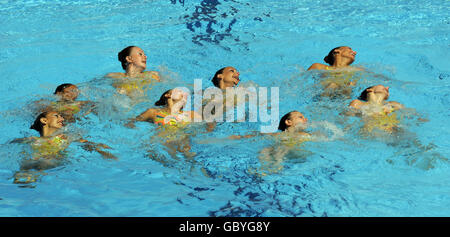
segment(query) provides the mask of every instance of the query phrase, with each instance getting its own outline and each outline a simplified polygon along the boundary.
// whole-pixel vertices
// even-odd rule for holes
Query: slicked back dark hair
[[[137,47],[135,46],[128,46],[118,53],[118,59],[121,63],[123,69],[126,70],[128,63],[126,60],[126,57],[129,56],[133,47]]]
[[[61,92],[65,91],[63,90],[70,86],[75,85],[70,83],[65,83],[60,85],[55,89],[54,95],[55,94],[56,94],[60,92]]]
[[[335,50],[340,48],[345,46],[340,46],[338,47],[337,47],[331,50],[328,55],[324,58],[324,61],[330,65],[333,65],[335,60],[335,54],[336,54]]]
[[[38,115],[38,116],[35,120],[33,124],[31,125],[30,129],[34,129],[34,130],[38,131],[41,136],[43,135],[43,126],[44,126],[40,120],[42,119],[40,118],[45,118],[50,111],[45,111],[47,112],[44,112]]]
[[[226,67],[219,69],[215,74],[211,81],[213,81],[211,82],[215,85],[213,86],[219,87],[220,78],[219,80],[218,75],[223,73],[223,72]]]
[[[278,130],[285,131],[287,127],[286,122],[286,120],[290,119],[291,115],[294,112],[298,112],[296,111],[292,111],[288,113],[283,116],[280,120]]]
[[[363,90],[359,97],[358,98],[359,100],[366,101],[368,100],[367,95],[368,97],[368,93],[367,90],[374,87],[375,86],[371,86]]]
[[[155,106],[163,106],[167,105],[167,101],[168,99],[169,98],[165,97],[171,90],[172,89],[165,91],[161,96],[159,100],[156,103],[155,101]]]

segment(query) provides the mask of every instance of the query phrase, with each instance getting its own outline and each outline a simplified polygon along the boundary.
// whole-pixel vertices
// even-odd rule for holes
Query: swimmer
[[[208,128],[206,130],[211,131],[215,128],[216,124],[216,119],[223,120],[223,114],[227,114],[227,108],[233,108],[246,102],[250,98],[254,98],[257,96],[255,90],[252,90],[248,87],[238,86],[241,80],[239,71],[235,68],[231,66],[227,66],[218,70],[214,75],[211,81],[214,85],[216,87],[222,90],[222,96],[209,99],[204,99],[202,102],[203,108],[207,108],[212,110],[205,110],[203,115],[207,121],[215,120],[207,124]],[[217,113],[216,115],[216,111],[222,111],[222,113]],[[245,116],[243,119],[242,120],[245,120]],[[253,89],[255,87],[250,87]],[[237,119],[241,120],[241,118]]]
[[[122,67],[125,71],[125,73],[120,72],[110,73],[105,76],[111,78],[116,79],[113,85],[117,90],[120,94],[124,94],[131,95],[134,93],[140,93],[154,81],[159,82],[160,80],[160,76],[158,72],[154,71],[145,71],[147,64],[147,57],[142,49],[136,46],[128,46],[118,53],[118,59],[121,63]]]
[[[200,115],[193,111],[183,111],[183,107],[186,105],[188,93],[176,88],[167,91],[163,93],[159,100],[155,104],[155,106],[160,106],[160,108],[151,108],[142,113],[131,121],[146,121],[151,122],[156,124],[178,126],[189,123],[195,117]]]
[[[291,111],[283,116],[280,120],[278,128],[281,132],[271,133],[264,133],[263,135],[279,136],[284,138],[289,137],[292,142],[297,138],[299,138],[299,143],[303,142],[307,140],[311,140],[312,136],[308,133],[304,131],[307,128],[308,120],[301,112],[295,111]],[[244,135],[243,136],[239,135],[233,135],[228,138],[230,139],[235,139],[248,138],[253,137],[257,135],[255,132],[254,134]]]
[[[359,78],[353,78],[354,74],[353,73],[357,71],[362,71],[363,69],[358,67],[350,66],[355,60],[356,52],[351,48],[347,46],[334,47],[324,59],[324,61],[330,65],[328,65],[317,63],[312,64],[308,69],[308,71],[313,70],[325,70],[325,72],[321,75],[328,78],[320,82],[325,90],[325,92],[321,95],[331,97],[335,96],[339,94],[349,97],[351,93],[351,87],[354,86]]]
[[[281,132],[263,134],[265,135],[269,135],[277,138],[275,144],[269,147],[263,148],[259,153],[258,159],[259,159],[261,166],[258,170],[251,171],[256,174],[264,176],[266,175],[280,172],[283,168],[282,164],[285,158],[289,156],[306,158],[306,151],[301,149],[304,142],[311,141],[313,140],[313,136],[305,131],[309,120],[301,113],[297,111],[291,111],[283,116],[280,120],[278,128]],[[247,138],[257,136],[254,134],[248,134],[250,135],[238,136],[235,135],[228,138],[234,139]]]
[[[35,120],[30,129],[33,129],[39,132],[40,137],[31,137],[19,139],[15,139],[12,143],[29,143],[33,151],[31,159],[25,160],[22,164],[19,172],[16,173],[14,183],[26,183],[35,182],[37,178],[27,171],[32,170],[40,171],[58,166],[61,160],[64,156],[64,151],[69,145],[71,141],[67,135],[63,134],[61,130],[64,126],[64,119],[57,111],[48,111],[40,114]],[[100,147],[103,148],[110,149],[110,147],[104,144],[91,142],[83,139],[75,140],[83,144],[83,148],[89,151],[95,150],[105,158],[117,159],[115,156],[100,149]]]
[[[323,121],[321,122],[309,123],[307,118],[299,111],[291,111],[283,116],[280,120],[278,128],[281,132],[273,133],[266,133],[261,135],[269,135],[276,138],[276,144],[261,150],[258,157],[261,164],[260,170],[254,172],[263,175],[280,172],[283,168],[282,162],[288,157],[305,159],[310,153],[302,148],[305,142],[316,141],[330,141],[343,136],[342,130],[330,123]],[[316,128],[319,126],[331,131],[333,134],[330,138],[320,132],[310,133],[306,131],[307,127]],[[259,134],[255,134],[242,135],[234,135],[227,138],[229,139],[237,139],[254,137]]]
[[[394,101],[386,101],[389,97],[389,87],[385,87],[384,85],[377,85],[366,88],[361,94],[358,99],[352,100],[349,106],[354,115],[359,115],[363,117],[365,124],[362,131],[366,134],[370,134],[376,131],[383,131],[388,133],[392,133],[397,130],[400,122],[395,111],[405,108],[402,104]]]
[[[346,46],[342,46],[334,48],[330,51],[328,55],[324,58],[324,61],[330,65],[327,65],[319,63],[315,63],[311,65],[308,69],[309,70],[362,70],[359,68],[357,68],[350,66],[355,60],[355,55],[356,57],[357,52],[353,50],[350,47]]]
[[[216,87],[224,91],[228,88],[232,88],[236,87],[239,83],[240,81],[240,77],[239,79],[240,74],[237,69],[231,66],[227,66],[218,70],[214,75],[211,81],[215,87]],[[207,123],[207,131],[213,131],[216,126],[216,122],[210,122],[212,123]],[[215,102],[212,100],[205,100],[201,103],[203,103],[203,107],[205,107],[207,103]],[[221,98],[223,99],[223,103],[220,102],[216,104],[218,105],[225,106],[226,104],[226,98]],[[215,107],[213,112],[212,110],[210,114],[215,114]],[[223,112],[224,107],[219,107],[221,108]]]
[[[92,104],[88,111],[83,114],[84,117],[91,112],[94,105],[89,101],[76,101],[79,95],[79,90],[77,86],[69,83],[65,83],[60,85],[56,88],[54,94],[60,99],[56,102],[51,103],[50,110],[54,110],[63,116],[66,121],[71,122],[75,121],[74,115],[80,112],[83,107],[89,104]]]
[[[128,127],[134,127],[134,122],[139,121],[144,121],[160,125],[159,137],[165,138],[165,144],[172,156],[175,156],[176,151],[183,152],[188,157],[192,157],[194,154],[190,152],[190,148],[189,137],[184,133],[182,131],[188,124],[192,122],[194,118],[202,118],[199,114],[194,111],[183,111],[183,107],[186,105],[188,94],[180,89],[175,88],[164,92],[160,98],[154,105],[160,108],[150,108],[131,120],[130,122],[125,125]]]
[[[394,101],[387,101],[389,97],[389,88],[382,85],[377,85],[366,88],[361,94],[358,99],[353,100],[349,105],[350,111],[348,111],[348,115],[360,116],[364,124],[360,131],[361,134],[373,138],[382,138],[382,141],[392,146],[400,147],[400,153],[405,153],[406,161],[411,165],[416,165],[421,168],[426,169],[434,168],[434,163],[438,161],[443,161],[448,162],[447,158],[432,150],[436,146],[431,143],[428,145],[422,145],[417,135],[400,126],[400,122],[405,116],[409,118],[413,115],[414,117],[418,115],[415,111],[407,108],[403,105]],[[420,122],[427,122],[428,120],[419,117],[416,119]],[[393,159],[387,162],[393,162]]]
[[[238,85],[240,81],[240,77],[239,79],[240,73],[233,67],[229,66],[220,69],[217,71],[211,80],[215,87],[219,88],[223,90],[230,87],[234,87]]]

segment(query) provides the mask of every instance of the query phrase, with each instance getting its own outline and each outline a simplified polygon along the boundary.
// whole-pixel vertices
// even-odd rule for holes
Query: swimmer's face
[[[289,119],[286,120],[286,123],[287,127],[300,127],[305,128],[306,125],[308,120],[303,114],[297,111],[293,111],[295,112],[291,112]]]
[[[188,93],[180,89],[173,89],[170,94],[170,97],[174,103],[180,102],[184,104],[182,105],[186,104],[188,95]]]
[[[386,87],[382,85],[377,85],[370,88],[373,93],[378,94],[382,94],[386,97],[385,98],[386,101],[389,97],[389,87]]]
[[[55,128],[59,129],[63,127],[64,125],[63,123],[64,119],[59,113],[55,112],[49,112],[45,117],[41,118],[41,122],[44,126],[48,126],[50,128]]]
[[[352,48],[347,46],[343,46],[338,49],[335,50],[337,56],[338,54],[341,57],[347,58],[351,60],[352,63],[355,59],[355,55],[356,57],[357,52],[352,49]]]
[[[239,77],[240,73],[233,67],[226,67],[223,71],[221,75],[220,73],[217,77],[221,79],[225,87],[233,87],[237,85],[239,83],[240,79]]]
[[[134,65],[135,67],[142,68],[142,70],[145,70],[146,67],[147,57],[142,49],[138,47],[133,47],[130,52],[130,55],[126,57],[127,62],[130,64]]]
[[[78,98],[79,92],[78,87],[74,85],[70,85],[72,86],[67,87],[61,92],[58,93],[58,95],[60,95],[63,100],[67,100],[72,101],[76,100],[77,96]]]

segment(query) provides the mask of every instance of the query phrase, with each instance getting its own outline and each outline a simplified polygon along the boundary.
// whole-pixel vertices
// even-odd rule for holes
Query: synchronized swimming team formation
[[[61,153],[73,142],[79,142],[82,148],[91,152],[96,152],[108,159],[119,159],[109,151],[113,148],[105,144],[88,141],[80,136],[69,134],[64,134],[62,128],[68,123],[72,123],[94,111],[95,101],[77,101],[80,92],[76,84],[65,83],[56,88],[54,94],[58,101],[38,101],[38,115],[30,128],[36,130],[40,136],[16,139],[12,142],[30,144],[33,151],[32,158],[24,159],[19,170],[14,174],[14,182],[21,184],[36,182],[38,172],[58,166],[62,158]],[[160,129],[157,136],[163,140],[169,154],[175,155],[179,152],[190,159],[196,155],[192,152],[189,136],[180,132],[196,118],[202,118],[202,113],[194,111],[184,111],[187,99],[190,95],[182,90],[175,88],[164,92],[154,105],[133,118],[129,118],[125,126],[132,129],[137,122],[148,122],[156,124]],[[394,134],[399,128],[399,118],[395,111],[405,109],[403,105],[394,101],[389,101],[389,87],[382,85],[374,85],[363,90],[359,97],[350,102],[346,115],[360,117],[363,124],[361,132],[368,135],[385,134]],[[241,139],[253,137],[260,135],[267,135],[280,139],[280,146],[268,148],[261,151],[260,158],[265,162],[267,170],[274,172],[279,169],[283,157],[293,149],[295,145],[308,141],[320,140],[323,135],[307,132],[308,119],[300,111],[293,110],[280,118],[278,128],[279,132],[264,134],[256,133],[245,135],[231,135],[226,139]],[[357,82],[344,75],[365,70],[351,65],[355,60],[356,53],[351,47],[341,46],[331,50],[323,60],[328,64],[314,63],[307,70],[317,70],[324,73],[320,84],[324,92],[321,96],[333,96],[340,95],[348,99]],[[119,52],[118,57],[124,72],[108,73],[104,77],[112,80],[111,84],[120,95],[131,96],[136,93],[142,93],[143,88],[155,83],[162,83],[160,74],[155,71],[146,71],[147,57],[142,49],[136,46],[129,46]],[[240,74],[238,70],[230,65],[217,71],[211,79],[212,85],[224,91],[228,88],[238,87],[240,80]],[[206,122],[206,131],[212,131],[215,126],[215,122]],[[341,132],[338,127],[334,126],[335,132]]]

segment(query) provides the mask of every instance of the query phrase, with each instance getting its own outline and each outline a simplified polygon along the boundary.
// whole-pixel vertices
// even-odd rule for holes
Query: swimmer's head
[[[184,106],[187,101],[188,94],[184,91],[180,89],[175,88],[175,89],[168,90],[161,95],[160,99],[156,102],[155,103],[156,106],[167,106],[169,103],[169,101],[174,104],[180,102]]]
[[[282,131],[284,131],[289,128],[294,127],[298,127],[302,129],[306,128],[306,126],[308,119],[301,113],[297,111],[292,111],[288,113],[281,118],[278,129]]]
[[[142,71],[145,70],[146,66],[147,57],[142,49],[136,46],[128,46],[118,53],[118,60],[122,63],[122,67],[125,71],[130,66],[136,67],[142,70]]]
[[[350,64],[355,60],[356,52],[349,47],[347,46],[340,46],[331,50],[328,55],[324,58],[324,61],[330,65],[333,65],[335,62],[337,57],[345,58],[349,60]]]
[[[54,129],[59,129],[63,127],[64,125],[63,123],[64,119],[60,114],[54,111],[47,111],[38,115],[34,122],[29,129],[33,129],[39,132],[39,133],[42,137],[44,132],[44,127],[46,127]]]
[[[239,77],[240,73],[233,67],[230,66],[222,68],[221,69],[217,71],[212,79],[213,85],[219,88],[224,89],[228,87],[233,87],[237,85],[239,83],[240,79]]]
[[[358,98],[360,100],[364,101],[368,101],[370,96],[373,95],[380,95],[384,96],[384,100],[387,100],[389,97],[389,87],[385,87],[384,85],[375,85],[377,86],[372,86],[365,89]]]
[[[54,94],[59,96],[61,99],[69,101],[74,101],[78,97],[79,93],[78,87],[76,85],[68,83],[65,83],[58,86],[55,91]]]

